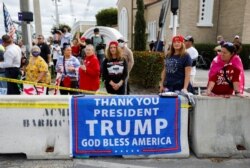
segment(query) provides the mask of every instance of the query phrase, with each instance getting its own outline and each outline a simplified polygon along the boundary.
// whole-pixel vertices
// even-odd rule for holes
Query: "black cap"
[[[118,43],[122,43],[127,42],[124,38],[120,38],[116,41],[118,41]]]
[[[96,28],[95,27],[94,32],[98,33],[96,32],[99,32],[99,30],[100,29]]]
[[[187,41],[192,41],[190,42],[194,43],[194,40],[192,36],[189,35],[185,37],[184,40]]]

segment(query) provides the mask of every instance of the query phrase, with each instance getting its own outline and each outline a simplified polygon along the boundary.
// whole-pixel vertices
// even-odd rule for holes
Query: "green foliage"
[[[110,26],[117,25],[117,18],[118,12],[116,8],[106,8],[108,9],[104,9],[98,12],[95,16],[97,21],[97,25],[100,26]]]
[[[71,27],[69,25],[65,24],[59,24],[59,28],[55,25],[52,27],[51,32],[53,34],[54,34],[59,30],[63,32],[63,28],[65,27],[68,28],[69,33],[71,31]]]
[[[215,53],[214,48],[218,45],[214,44],[195,44],[195,46],[194,46],[197,50],[200,55],[204,55],[202,56],[205,57],[209,59],[211,62],[216,55],[216,51]]]
[[[138,51],[134,51],[133,53],[134,57],[134,61],[135,63],[133,68],[130,74],[130,81],[135,84],[137,84],[141,87],[146,88],[150,88],[155,87],[159,85],[160,78],[164,63],[164,57],[163,53],[156,52]]]
[[[218,45],[216,44],[195,44],[195,48],[198,50],[199,54],[203,55],[203,57],[205,57],[209,59],[211,62],[216,55],[216,51],[215,53],[214,48]],[[249,60],[250,52],[250,44],[243,44],[242,46],[242,50],[240,54],[241,59],[244,67],[244,69],[249,69],[250,67],[250,58]]]
[[[144,16],[144,1],[142,0],[137,0],[137,8],[135,24],[135,34],[134,49],[137,51],[145,51],[146,49],[146,33],[145,35],[146,28],[146,24]]]

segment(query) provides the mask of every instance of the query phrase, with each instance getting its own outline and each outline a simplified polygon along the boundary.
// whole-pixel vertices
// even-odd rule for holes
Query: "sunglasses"
[[[231,47],[235,45],[234,44],[230,42],[226,42],[222,45],[223,47],[227,46]]]

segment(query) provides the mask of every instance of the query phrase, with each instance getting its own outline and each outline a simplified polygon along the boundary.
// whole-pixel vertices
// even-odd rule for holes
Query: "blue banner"
[[[181,151],[180,140],[180,102],[179,98],[162,98],[158,96],[86,96],[84,97],[73,97],[71,102],[72,130],[72,149],[73,156],[100,156],[123,155],[144,155],[170,153],[176,153]]]

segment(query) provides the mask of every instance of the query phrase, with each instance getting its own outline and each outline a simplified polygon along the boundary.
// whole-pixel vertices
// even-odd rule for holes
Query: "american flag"
[[[16,34],[16,29],[9,13],[4,3],[3,4],[3,8],[4,22],[6,34],[7,33],[11,38],[15,39],[15,34],[16,36],[15,32]]]

